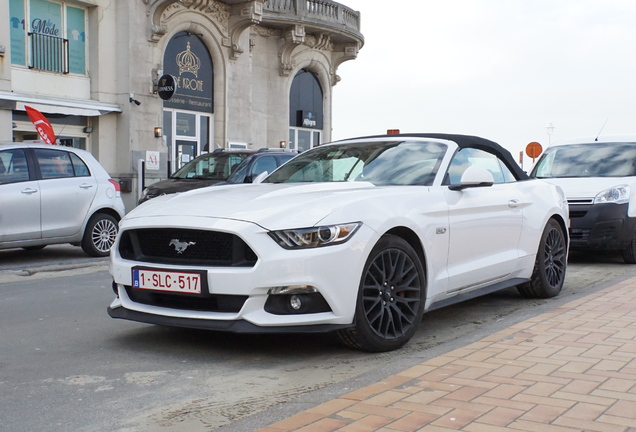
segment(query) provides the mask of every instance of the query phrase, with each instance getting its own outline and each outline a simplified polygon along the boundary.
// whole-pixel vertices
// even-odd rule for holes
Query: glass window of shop
[[[89,134],[85,131],[89,123],[88,117],[48,113],[43,113],[51,123],[56,134],[56,143],[60,145],[89,150],[88,145],[88,140]],[[13,134],[13,142],[39,142],[41,139],[25,111],[13,110],[12,121],[14,125]]]
[[[295,150],[304,151],[314,147],[320,144],[321,140],[323,125],[323,91],[317,78],[312,72],[303,69],[295,76],[291,86],[290,95],[289,140],[288,147]]]
[[[86,27],[87,10],[75,4],[69,4],[63,1],[35,0],[9,0],[9,20],[11,47],[11,64],[50,71],[86,75],[87,47]]]
[[[186,32],[179,32],[168,43],[164,56],[163,73],[172,75],[175,79],[176,87],[175,93],[171,98],[164,101],[164,110],[163,121],[164,133],[169,150],[171,161],[171,171],[175,171],[195,157],[210,150],[213,134],[213,67],[210,54],[202,40],[196,35]]]

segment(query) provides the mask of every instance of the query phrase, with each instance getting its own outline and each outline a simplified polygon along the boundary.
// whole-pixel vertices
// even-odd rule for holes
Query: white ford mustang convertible
[[[492,141],[470,136],[438,134],[405,134],[359,138],[325,144],[302,153],[257,183],[210,187],[156,198],[134,209],[122,220],[110,264],[116,298],[107,310],[111,317],[162,325],[250,333],[301,332],[335,332],[345,345],[368,351],[386,351],[400,348],[413,336],[425,312],[494,291],[516,286],[522,297],[552,298],[561,291],[565,278],[568,249],[568,205],[560,188],[538,179],[530,179],[513,160],[510,153]]]

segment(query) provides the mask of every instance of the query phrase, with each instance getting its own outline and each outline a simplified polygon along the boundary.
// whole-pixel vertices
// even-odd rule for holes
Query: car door
[[[446,189],[445,193],[449,209],[449,238],[448,271],[449,281],[447,294],[453,295],[471,291],[507,278],[518,266],[519,253],[518,251],[523,219],[521,196],[516,187],[516,179],[499,159],[494,155],[481,150],[467,148],[459,151],[455,156],[449,168],[448,184],[459,184],[462,172],[469,166],[477,166],[487,169],[492,173],[495,182],[492,186],[474,187],[457,191]]]
[[[53,149],[35,149],[35,155],[41,171],[41,205],[42,237],[47,238],[72,236],[81,231],[97,191],[97,182],[84,162],[75,154],[68,151]]]
[[[27,162],[27,155],[23,149],[8,149],[0,151],[0,242],[36,239],[41,238],[40,212],[40,203],[41,193],[39,184]]]

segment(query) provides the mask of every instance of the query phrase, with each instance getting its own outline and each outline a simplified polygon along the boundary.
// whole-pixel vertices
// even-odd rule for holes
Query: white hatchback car
[[[107,172],[89,152],[78,149],[53,145],[16,143],[0,144],[0,249],[19,248],[37,250],[52,244],[70,243],[80,245],[88,255],[99,257],[107,256],[115,240],[119,222],[126,212],[121,198],[119,183],[111,179]]]
[[[567,232],[568,206],[561,189],[546,182],[527,178],[506,150],[491,141],[475,137],[437,134],[411,134],[360,138],[323,145],[300,154],[270,174],[262,183],[219,186],[159,197],[130,212],[121,223],[110,266],[116,298],[107,310],[112,317],[156,324],[239,332],[337,332],[342,342],[351,347],[371,351],[385,351],[399,348],[413,336],[424,312],[516,285],[522,296],[547,298],[560,293],[566,273],[568,242]]]
[[[594,250],[598,251],[611,250],[621,251],[623,259],[626,263],[636,263],[636,136],[566,140],[554,143],[543,154],[533,169],[531,176],[543,179],[559,186],[563,189],[568,200],[571,220],[570,232],[571,250]]]

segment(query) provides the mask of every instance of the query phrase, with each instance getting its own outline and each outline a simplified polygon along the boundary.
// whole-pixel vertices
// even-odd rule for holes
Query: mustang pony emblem
[[[172,239],[169,244],[169,246],[174,246],[176,251],[178,254],[182,254],[189,246],[194,245],[197,243],[195,242],[183,242],[178,239]]]

